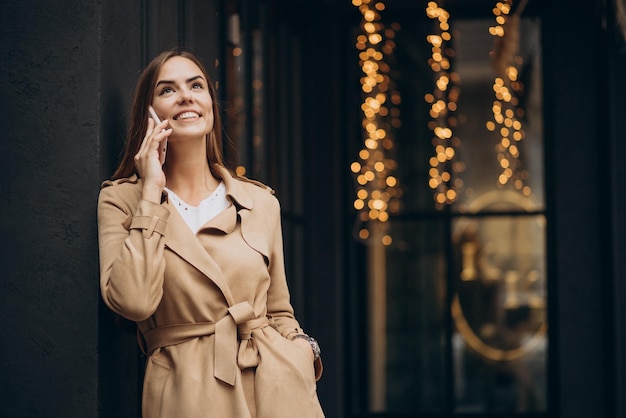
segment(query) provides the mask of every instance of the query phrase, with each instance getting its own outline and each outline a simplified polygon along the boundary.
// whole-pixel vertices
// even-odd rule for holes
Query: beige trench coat
[[[144,378],[142,407],[144,418],[291,418],[324,417],[316,392],[316,381],[321,375],[321,361],[312,363],[308,353],[291,339],[303,331],[295,318],[285,277],[279,203],[269,188],[255,183],[233,178],[224,167],[219,167],[231,206],[204,225],[195,236],[165,194],[161,205],[141,199],[141,180],[136,177],[104,182],[99,196],[98,211],[101,292],[106,305],[118,314],[137,323],[141,341],[148,356]]]

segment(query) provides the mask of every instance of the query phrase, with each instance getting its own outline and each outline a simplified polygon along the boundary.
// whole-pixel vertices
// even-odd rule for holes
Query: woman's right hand
[[[161,194],[166,182],[165,175],[159,157],[159,150],[161,142],[171,134],[172,129],[166,129],[168,122],[167,118],[158,125],[149,117],[147,131],[139,150],[134,158],[136,168],[143,182],[142,199],[149,200],[160,204]]]

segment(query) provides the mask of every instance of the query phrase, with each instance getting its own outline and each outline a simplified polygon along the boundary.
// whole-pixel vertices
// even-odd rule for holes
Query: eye
[[[159,95],[167,94],[172,92],[175,90],[170,86],[165,86],[159,91]]]
[[[203,83],[198,81],[192,84],[192,88],[195,89],[203,89],[204,87]]]

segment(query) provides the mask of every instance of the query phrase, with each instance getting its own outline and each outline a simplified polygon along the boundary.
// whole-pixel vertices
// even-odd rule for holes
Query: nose
[[[192,97],[190,91],[187,89],[182,89],[180,92],[179,99],[179,103],[182,103],[187,102],[192,100]]]

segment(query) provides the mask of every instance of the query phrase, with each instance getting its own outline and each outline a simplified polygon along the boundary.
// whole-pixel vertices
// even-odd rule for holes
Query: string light
[[[393,25],[387,28],[382,25],[380,12],[386,8],[383,2],[374,0],[353,0],[352,4],[358,8],[362,15],[362,19],[356,43],[356,47],[359,52],[359,64],[363,73],[360,80],[363,98],[361,109],[363,115],[362,124],[364,136],[363,147],[359,152],[357,161],[352,162],[351,168],[357,184],[356,195],[353,205],[358,214],[359,229],[357,234],[360,239],[365,240],[379,239],[385,245],[392,244],[392,237],[385,232],[391,215],[398,212],[401,193],[398,180],[392,173],[397,169],[397,163],[391,156],[394,149],[394,130],[401,125],[398,106],[401,101],[400,95],[395,89],[395,84],[389,75],[390,71],[389,60],[395,48],[395,34],[399,27]],[[373,233],[371,226],[373,222],[384,228],[375,228],[383,231],[382,235]]]
[[[495,98],[492,106],[493,120],[487,122],[486,126],[488,130],[499,134],[500,138],[499,142],[496,146],[497,157],[501,169],[497,183],[498,187],[503,187],[509,184],[526,196],[530,196],[532,192],[530,187],[526,183],[528,176],[528,171],[524,168],[520,158],[520,142],[526,137],[522,121],[526,113],[520,104],[519,97],[524,94],[524,85],[519,79],[519,69],[523,63],[523,58],[518,54],[520,15],[527,0],[522,1],[516,12],[512,14],[512,0],[498,1],[492,11],[495,17],[496,25],[489,28],[489,33],[495,37],[494,48],[491,52],[492,62],[496,75],[493,87]]]
[[[464,164],[459,160],[457,151],[461,144],[460,138],[453,133],[457,123],[456,113],[458,99],[460,94],[458,73],[452,71],[451,59],[454,55],[454,49],[448,45],[452,39],[449,23],[449,13],[434,0],[427,4],[426,13],[429,18],[437,21],[435,33],[429,34],[426,39],[431,45],[431,56],[428,63],[434,74],[434,93],[425,95],[425,101],[431,105],[429,127],[433,133],[432,144],[436,153],[430,158],[429,185],[434,192],[435,208],[441,209],[457,200],[464,183],[458,174],[464,170]]]

